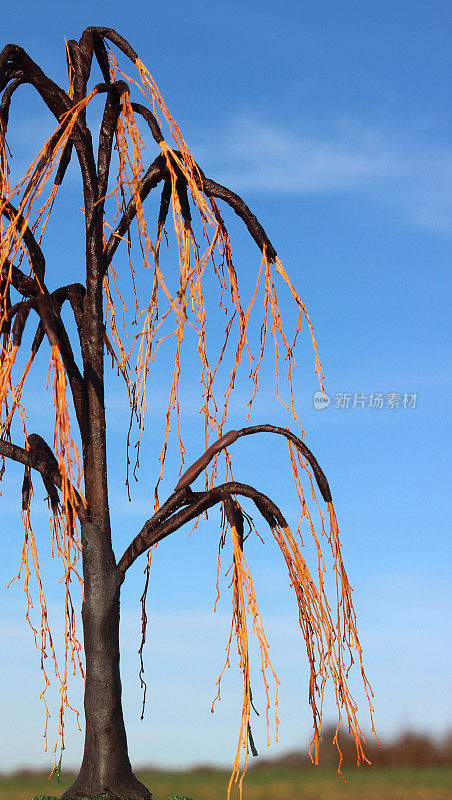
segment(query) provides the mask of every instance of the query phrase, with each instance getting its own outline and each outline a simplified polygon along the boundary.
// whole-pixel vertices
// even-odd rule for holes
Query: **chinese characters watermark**
[[[313,396],[314,409],[321,410],[331,406],[336,409],[353,409],[357,408],[362,409],[366,408],[377,409],[412,409],[416,408],[418,397],[418,393],[401,392],[371,392],[367,394],[360,392],[337,392],[333,397],[325,392],[320,391],[316,391]]]

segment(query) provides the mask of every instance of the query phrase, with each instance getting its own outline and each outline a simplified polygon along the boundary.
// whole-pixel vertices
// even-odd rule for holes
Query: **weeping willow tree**
[[[272,533],[287,567],[290,586],[294,589],[309,664],[309,700],[314,732],[310,751],[314,762],[319,760],[323,696],[329,678],[334,686],[339,726],[346,724],[356,744],[358,762],[366,759],[356,705],[347,683],[350,666],[356,660],[363,681],[372,717],[371,692],[363,666],[349,582],[343,565],[339,533],[329,485],[313,454],[307,447],[293,398],[294,347],[304,325],[313,340],[315,368],[322,386],[322,372],[307,311],[265,231],[241,197],[207,177],[194,160],[154,81],[128,41],[110,28],[86,28],[79,41],[67,41],[68,86],[66,90],[51,80],[19,45],[7,45],[0,54],[0,454],[3,473],[10,459],[24,466],[21,518],[25,529],[19,578],[22,579],[44,676],[43,701],[49,681],[45,658],[52,657],[60,691],[54,766],[64,745],[63,713],[70,706],[66,687],[70,671],[79,670],[84,680],[85,747],[80,773],[64,797],[151,798],[131,770],[121,704],[119,610],[120,590],[130,567],[142,555],[147,557],[143,598],[143,642],[146,622],[145,602],[153,546],[192,520],[195,525],[217,504],[221,509],[219,557],[230,532],[232,621],[217,692],[235,640],[244,690],[237,749],[227,793],[238,783],[240,794],[249,751],[255,752],[249,721],[252,707],[248,639],[251,630],[258,639],[268,718],[273,706],[277,724],[278,679],[271,664],[251,573],[244,556],[244,523],[257,530],[242,502],[251,502]],[[173,354],[153,513],[119,558],[113,550],[107,478],[104,359],[122,376],[137,434],[137,450],[145,425],[147,384],[159,346],[170,338]],[[302,555],[300,527],[293,533],[275,501],[250,485],[233,479],[231,455],[236,441],[247,436],[274,435],[286,441],[292,474],[300,504],[300,520],[309,526],[318,552],[313,578]],[[49,287],[42,240],[72,158],[78,161],[83,190],[86,260],[78,283]],[[251,399],[246,424],[259,387],[259,377],[268,339],[274,343],[277,397],[287,379],[287,404],[298,433],[272,423],[227,430],[228,407],[243,359],[249,367]],[[9,108],[19,87],[29,83],[56,120],[53,132],[16,185],[10,185]],[[62,560],[64,594],[64,656],[58,656],[49,624],[35,532],[30,521],[33,481],[42,479],[49,507],[52,552]],[[184,472],[179,392],[183,340],[188,325],[197,337],[205,450]],[[54,442],[28,430],[29,412],[22,397],[25,384],[40,348],[49,347],[48,384],[53,390]],[[262,255],[249,301],[242,305],[231,245],[218,202],[229,205],[243,222]],[[224,336],[213,359],[206,337],[208,319],[204,301],[206,277],[217,282],[217,306],[227,319]],[[176,489],[163,503],[158,496],[171,428],[175,429],[182,457]],[[159,256],[169,214],[173,230],[178,272],[165,281]],[[124,271],[129,272],[138,333],[132,336],[126,330],[125,304],[118,281]],[[96,147],[87,123],[87,106],[105,99]],[[151,232],[145,215],[145,200],[155,188],[162,186],[158,217]],[[335,608],[327,597],[323,548],[329,549],[336,582]],[[294,330],[289,331],[278,304],[278,292],[284,290],[294,304]],[[72,582],[81,586],[83,638],[77,634]],[[158,154],[149,166],[144,163],[143,129],[152,135]],[[138,253],[149,281],[146,296],[139,298],[135,255]],[[30,614],[33,585],[38,587],[41,626],[33,627]],[[221,402],[216,399],[223,360],[232,352]],[[315,525],[305,498],[306,486],[317,504],[318,520]],[[87,90],[94,61],[104,79]],[[251,318],[256,319],[260,336],[251,342]],[[278,366],[282,358],[287,369],[285,378],[279,378]],[[62,308],[67,303],[74,321],[70,326]],[[130,64],[130,76],[120,66],[119,58]],[[217,483],[220,459],[225,481]],[[193,486],[204,475],[204,489]]]

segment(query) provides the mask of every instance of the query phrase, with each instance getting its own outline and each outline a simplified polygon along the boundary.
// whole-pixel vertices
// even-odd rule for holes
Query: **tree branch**
[[[152,518],[147,521],[140,532],[125,551],[118,564],[118,570],[124,573],[139,556],[149,548],[210,508],[220,502],[233,495],[242,495],[251,498],[262,515],[272,529],[277,523],[283,527],[287,526],[287,522],[278,507],[268,497],[251,486],[236,482],[229,482],[207,491],[198,493],[187,491],[187,488],[173,494]],[[182,510],[174,512],[179,505],[187,505]]]
[[[103,209],[108,186],[108,181],[111,158],[113,140],[121,108],[120,100],[121,96],[124,92],[129,92],[129,86],[122,80],[114,83],[104,84],[101,90],[108,92],[99,137],[97,168],[98,182],[98,201]]]
[[[32,85],[40,95],[48,108],[59,122],[63,114],[73,109],[74,103],[64,90],[46,76],[39,66],[28,56],[24,49],[11,43],[5,47],[0,54],[0,92],[4,89],[11,80],[20,77]],[[75,122],[72,137],[79,159],[83,182],[85,205],[85,220],[87,231],[90,232],[95,222],[93,215],[94,204],[97,198],[97,176],[90,132],[86,125],[85,116],[82,112]]]
[[[21,294],[26,297],[34,296],[39,290],[39,288],[34,278],[25,275],[19,268],[14,265],[6,258],[2,267],[2,278],[7,279],[10,275],[10,284]]]
[[[262,252],[265,245],[268,258],[272,261],[276,258],[277,253],[262,225],[241,197],[227,188],[206,177],[198,166],[194,173],[194,177],[199,189],[205,193],[209,197],[220,199],[227,203],[242,220],[245,224],[249,232]]]
[[[225,513],[230,526],[236,529],[240,548],[243,552],[243,544],[244,522],[243,513],[235,500],[231,496],[227,496],[223,503]]]
[[[3,202],[3,197],[1,210],[3,214],[14,226],[18,231],[27,249],[32,267],[35,274],[40,283],[44,283],[45,267],[45,258],[42,251],[31,230],[23,216],[10,202]]]
[[[150,110],[150,109],[140,103],[132,102],[131,105],[134,112],[137,113],[143,117],[147,123],[149,127],[153,137],[157,144],[160,144],[164,139],[164,138],[157,120],[154,115]]]
[[[67,373],[81,435],[83,442],[87,416],[84,412],[86,401],[86,391],[84,379],[76,363],[70,340],[60,314],[62,304],[67,298],[71,302],[79,334],[81,346],[83,352],[83,338],[81,334],[83,323],[83,300],[85,289],[82,284],[74,284],[59,288],[50,295],[44,282],[40,280],[42,291],[35,280],[28,278],[18,268],[13,267],[10,274],[25,295],[33,289],[33,296],[8,309],[6,324],[15,316],[13,328],[13,345],[20,346],[24,328],[31,309],[35,309],[41,319],[32,344],[32,352],[37,353],[45,332],[51,345],[58,346]],[[35,257],[42,253],[29,228],[27,236],[29,249],[36,243]],[[8,275],[9,261],[2,271],[2,275]],[[44,275],[44,265],[40,273]]]
[[[52,451],[43,438],[37,434],[31,434],[28,436],[29,450],[23,448],[10,442],[0,439],[0,455],[34,469],[41,474],[45,486],[51,498],[55,496],[51,487],[58,487],[61,491],[62,485],[61,476],[58,469],[58,463]],[[77,502],[76,512],[80,519],[89,520],[89,515],[83,504],[79,494],[74,486],[74,492]]]
[[[133,197],[129,202],[121,219],[115,230],[111,235],[104,251],[103,268],[104,276],[120,242],[135,217],[137,212],[135,199]],[[163,155],[159,155],[150,166],[141,181],[138,189],[138,193],[142,202],[146,199],[152,189],[156,187],[160,181],[166,177],[166,160]]]
[[[240,437],[264,432],[275,433],[283,436],[294,444],[311,466],[320,492],[325,502],[329,503],[332,499],[330,488],[327,479],[310,449],[305,445],[303,441],[290,431],[285,428],[267,424],[245,427],[237,431],[233,430],[223,435],[206,450],[204,454],[191,465],[181,477],[175,489],[176,492],[188,487],[206,467],[217,453],[234,442]]]
[[[244,222],[250,234],[262,252],[265,246],[268,259],[274,260],[277,254],[275,249],[262,226],[241,197],[225,187],[205,177],[201,169],[196,165],[194,172],[194,178],[200,190],[204,192],[207,197],[224,200]],[[104,272],[106,272],[111,261],[122,238],[130,226],[137,212],[135,201],[132,197],[115,231],[111,235],[104,252]],[[139,189],[139,195],[142,202],[146,199],[149,193],[159,182],[167,176],[166,159],[161,155],[154,160],[141,182]],[[184,219],[190,221],[190,212],[188,204],[186,178],[181,174],[178,180],[178,191],[181,203]],[[175,163],[175,169],[180,170]],[[133,102],[132,107],[138,105]],[[180,157],[181,153],[175,152]],[[215,209],[218,216],[219,212]]]

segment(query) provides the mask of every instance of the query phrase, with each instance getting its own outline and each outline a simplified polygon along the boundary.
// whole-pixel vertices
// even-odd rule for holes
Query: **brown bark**
[[[112,799],[125,798],[132,800],[150,800],[152,796],[149,791],[133,774],[129,758],[121,701],[120,659],[119,644],[120,589],[122,582],[108,538],[98,526],[85,521],[81,526],[82,532],[84,583],[84,599],[82,613],[86,667],[86,679],[84,704],[86,724],[84,754],[80,772],[71,787],[63,794],[63,798],[95,797],[101,795]]]

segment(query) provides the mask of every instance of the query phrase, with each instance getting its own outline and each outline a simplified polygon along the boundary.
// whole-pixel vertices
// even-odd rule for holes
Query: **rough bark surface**
[[[152,794],[133,774],[129,758],[121,702],[120,658],[119,649],[120,588],[122,581],[117,569],[109,538],[99,527],[89,522],[83,522],[82,527],[82,543],[84,551],[84,599],[82,613],[86,661],[85,712],[86,726],[84,755],[80,771],[74,783],[63,795],[64,799],[102,796],[116,800],[123,797],[132,800],[151,800]]]

